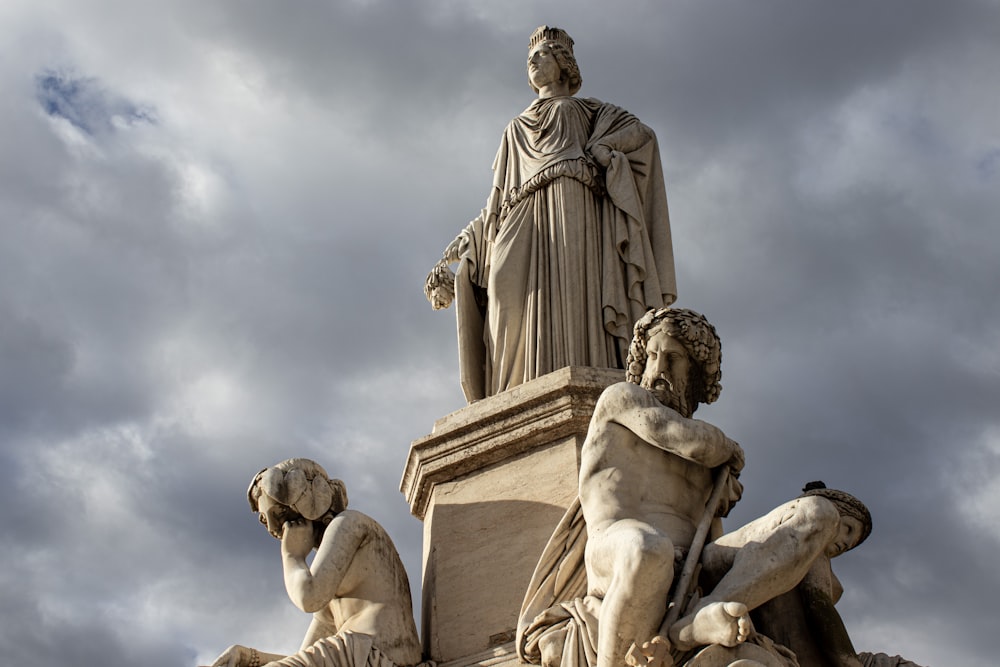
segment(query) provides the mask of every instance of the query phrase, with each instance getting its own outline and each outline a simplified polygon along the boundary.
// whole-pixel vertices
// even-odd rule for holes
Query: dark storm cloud
[[[989,561],[1000,540],[1000,526],[990,509],[1000,500],[1000,317],[995,294],[1000,130],[998,118],[996,3],[625,3],[614,8],[531,2],[479,6],[447,2],[138,4],[93,0],[16,4],[4,15],[11,38],[0,45],[0,235],[0,503],[19,509],[0,525],[2,652],[24,665],[48,665],[69,654],[85,664],[201,664],[235,641],[280,651],[296,649],[306,624],[282,591],[277,543],[258,525],[242,494],[255,471],[289,456],[310,456],[346,481],[353,506],[374,516],[393,534],[419,596],[420,530],[396,491],[409,441],[428,433],[435,419],[460,406],[452,311],[433,313],[421,294],[423,279],[444,247],[485,202],[494,152],[504,124],[531,101],[523,70],[528,33],[542,22],[563,26],[575,37],[586,94],[623,105],[657,130],[667,179],[682,305],[706,313],[723,335],[725,392],[698,415],[721,426],[747,448],[746,492],[731,525],[757,516],[816,478],[859,495],[871,508],[877,525],[869,542],[835,563],[847,591],[840,607],[859,648],[901,653],[922,664],[992,665],[989,622],[1000,586]]]

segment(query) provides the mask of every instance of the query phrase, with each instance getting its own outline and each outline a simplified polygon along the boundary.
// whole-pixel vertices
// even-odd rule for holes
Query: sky
[[[293,455],[313,458],[347,483],[352,506],[378,519],[396,540],[418,599],[422,529],[397,489],[410,442],[429,433],[435,420],[461,407],[453,310],[434,312],[422,294],[423,279],[452,238],[484,205],[501,131],[533,98],[524,70],[528,36],[541,23],[563,27],[574,37],[585,95],[632,111],[658,135],[672,223],[680,305],[707,314],[723,340],[721,400],[697,412],[743,445],[745,497],[727,520],[732,527],[761,515],[816,478],[861,497],[874,514],[875,531],[864,545],[834,561],[846,591],[839,608],[857,649],[901,654],[922,665],[994,666],[1000,583],[993,556],[1000,544],[1000,7],[996,0],[825,2],[821,0],[556,2],[172,0],[5,0],[0,9],[0,507],[0,656],[22,667],[62,664],[180,666],[207,664],[233,642],[281,653],[296,650],[309,622],[282,590],[279,549],[249,511],[244,492],[255,471]]]

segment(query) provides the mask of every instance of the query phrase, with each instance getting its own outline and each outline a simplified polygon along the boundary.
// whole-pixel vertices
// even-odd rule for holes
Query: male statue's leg
[[[598,627],[597,667],[624,667],[625,656],[633,641],[639,645],[652,639],[658,630],[666,610],[667,598],[673,577],[674,546],[668,537],[646,524],[631,519],[615,523],[589,537],[586,553],[589,589],[591,594],[603,597]]]

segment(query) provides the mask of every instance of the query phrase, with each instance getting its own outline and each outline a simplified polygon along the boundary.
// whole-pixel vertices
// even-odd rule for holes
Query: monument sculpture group
[[[694,310],[670,307],[676,296],[670,231],[657,144],[653,132],[625,110],[593,99],[574,98],[582,82],[568,33],[543,25],[529,37],[528,80],[538,98],[507,126],[502,138],[486,208],[454,239],[428,277],[424,290],[435,309],[456,302],[462,386],[471,405],[437,422],[434,434],[413,443],[402,485],[414,511],[425,523],[422,638],[414,624],[408,580],[392,541],[377,521],[348,507],[346,488],[312,460],[289,459],[256,474],[248,492],[249,505],[273,537],[279,539],[285,586],[292,603],[314,617],[298,654],[283,656],[236,644],[222,654],[213,666],[408,667],[435,660],[440,666],[540,664],[546,667],[718,667],[887,667],[914,664],[885,654],[856,653],[835,605],[843,592],[830,561],[864,542],[872,530],[872,518],[861,500],[818,482],[755,521],[726,532],[721,521],[742,495],[743,448],[720,429],[693,416],[699,404],[711,403],[721,395],[721,343],[713,324]],[[553,507],[564,515],[549,521]]]

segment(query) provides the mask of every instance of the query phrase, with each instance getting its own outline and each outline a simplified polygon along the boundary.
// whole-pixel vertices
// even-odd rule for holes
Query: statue
[[[841,618],[835,607],[844,590],[832,570],[830,559],[861,544],[871,532],[872,520],[868,509],[860,500],[845,492],[827,488],[823,482],[811,482],[803,488],[802,497],[811,496],[826,498],[836,506],[848,536],[839,536],[814,563],[795,589],[775,598],[756,609],[752,614],[756,630],[793,651],[801,665],[862,667],[861,655],[857,654]],[[725,562],[714,563],[703,557],[703,583],[709,587],[726,573]]]
[[[598,100],[573,97],[582,82],[573,51],[573,39],[563,30],[542,25],[529,38],[528,81],[539,97],[506,127],[493,167],[493,184],[484,209],[448,247],[428,277],[424,291],[436,310],[456,299],[461,379],[469,403],[569,365],[623,368],[633,323],[648,309],[671,305],[676,295],[670,228],[658,147],[654,133],[625,110]],[[458,261],[457,276],[448,266]]]
[[[625,382],[609,387],[598,401],[581,454],[579,499],[560,523],[541,558],[525,598],[518,629],[518,650],[523,659],[546,665],[618,667],[627,662],[632,665],[727,664],[738,659],[758,661],[740,664],[796,664],[789,650],[755,633],[748,613],[801,585],[814,600],[840,597],[828,560],[862,542],[872,523],[849,502],[816,492],[806,493],[732,533],[722,535],[720,519],[742,495],[737,477],[745,462],[741,447],[713,425],[691,418],[699,403],[714,402],[721,390],[721,348],[714,327],[698,313],[680,308],[650,311],[636,323]],[[687,595],[697,582],[696,565],[709,594],[701,597]],[[693,651],[710,645],[716,658],[695,658]],[[681,578],[675,584],[676,562],[684,564]],[[853,665],[848,655],[834,664]]]
[[[288,657],[238,645],[230,647],[213,663],[213,667],[259,667],[264,664],[280,667],[389,667],[421,664],[421,647],[412,613],[411,594],[405,570],[390,537],[372,517],[347,508],[347,491],[342,481],[330,478],[320,465],[308,459],[294,458],[262,470],[253,479],[248,491],[249,505],[272,536],[280,540],[285,586],[292,603],[314,617],[298,653]],[[313,548],[317,550],[311,566],[305,560]]]

